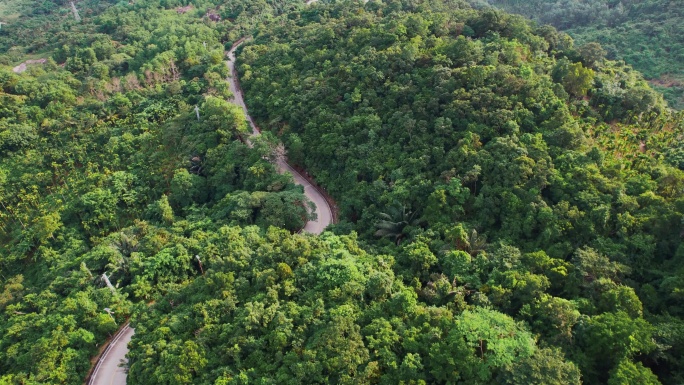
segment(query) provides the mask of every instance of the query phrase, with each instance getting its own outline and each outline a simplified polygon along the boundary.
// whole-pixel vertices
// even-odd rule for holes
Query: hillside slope
[[[520,1],[498,0],[472,0],[471,3],[480,6],[487,4],[495,6],[514,13],[518,13],[544,24],[550,24],[570,34],[576,41],[579,47],[591,42],[600,42],[609,58],[623,60],[644,74],[653,86],[664,94],[670,105],[678,109],[684,108],[684,8],[681,2],[676,0],[623,0],[619,1],[601,0],[540,0]]]
[[[240,75],[254,117],[283,138],[291,157],[315,175],[340,204],[342,220],[336,231],[356,230],[369,248],[396,256],[395,274],[418,291],[423,302],[445,300],[434,292],[442,280],[485,296],[487,305],[529,324],[545,343],[559,348],[580,367],[586,383],[615,383],[620,376],[638,375],[641,382],[655,381],[651,369],[665,382],[674,383],[681,377],[681,339],[666,331],[682,322],[680,305],[683,201],[677,190],[684,180],[682,172],[662,161],[667,148],[657,142],[676,143],[682,132],[681,120],[667,115],[660,96],[650,89],[639,73],[621,63],[579,54],[565,35],[549,27],[534,27],[519,17],[489,10],[479,12],[459,3],[424,2],[322,5],[262,30],[241,54]],[[642,342],[631,344],[617,335],[598,337],[614,326]],[[467,261],[440,259],[451,250],[468,253]],[[489,270],[478,263],[509,258],[508,265]],[[559,310],[568,319],[551,321],[546,310]],[[651,338],[673,347],[660,352]]]

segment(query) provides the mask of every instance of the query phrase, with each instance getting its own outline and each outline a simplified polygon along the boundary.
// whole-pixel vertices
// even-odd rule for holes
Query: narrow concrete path
[[[134,329],[130,328],[127,323],[114,337],[100,358],[87,385],[125,385],[127,376],[126,366],[127,360],[126,355],[128,351],[128,345],[134,333]]]

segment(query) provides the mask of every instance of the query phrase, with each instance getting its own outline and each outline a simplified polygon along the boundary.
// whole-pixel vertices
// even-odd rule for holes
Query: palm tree
[[[415,211],[407,210],[405,205],[397,206],[390,206],[387,213],[381,213],[379,214],[381,218],[376,224],[377,230],[374,236],[383,237],[387,237],[394,240],[397,246],[402,240],[408,236],[408,228],[411,226],[416,226],[420,223]]]
[[[446,252],[454,249],[466,252],[472,256],[475,256],[481,252],[485,251],[487,245],[485,235],[480,235],[474,228],[469,235],[462,224],[458,224],[448,231],[447,230],[446,239],[449,243],[444,247],[443,251]]]
[[[468,252],[471,256],[475,256],[481,252],[485,251],[485,247],[487,246],[486,240],[486,236],[482,235],[483,236],[479,235],[477,231],[474,228],[468,238],[468,247],[464,251]]]
[[[115,263],[110,263],[108,268],[112,269],[113,273],[118,271],[125,276],[129,270],[129,263],[131,254],[139,249],[139,242],[135,235],[129,235],[124,232],[120,232],[118,239],[113,240],[109,245],[119,253],[119,257]]]

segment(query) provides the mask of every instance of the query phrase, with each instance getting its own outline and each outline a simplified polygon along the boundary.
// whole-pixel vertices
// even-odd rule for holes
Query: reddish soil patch
[[[180,7],[176,8],[177,13],[179,14],[183,14],[193,9],[193,6],[191,5],[187,5],[189,6]]]
[[[210,20],[214,22],[217,22],[221,20],[221,17],[216,13],[212,11],[210,11],[204,16],[206,17]]]
[[[672,87],[684,87],[684,80],[678,78],[670,74],[666,74],[659,77],[661,78],[649,80],[650,83],[663,87],[671,88]]]

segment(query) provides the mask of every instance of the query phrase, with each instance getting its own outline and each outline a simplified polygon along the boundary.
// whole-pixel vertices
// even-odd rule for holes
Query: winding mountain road
[[[317,219],[307,222],[303,230],[306,232],[314,234],[320,234],[327,226],[333,222],[333,217],[332,210],[330,206],[322,193],[317,189],[303,176],[289,165],[284,158],[280,158],[277,163],[278,168],[281,173],[290,172],[293,176],[295,183],[304,186],[304,194],[310,201],[314,203]],[[231,76],[229,80],[230,90],[234,96],[232,103],[242,108],[252,130],[251,136],[254,137],[260,135],[260,131],[249,114],[243,98],[243,94],[239,84],[239,81],[235,67],[236,57],[236,51],[239,46],[244,43],[245,39],[241,39],[232,47],[228,53],[228,60],[226,63],[229,69]]]
[[[128,344],[135,331],[126,324],[115,336],[98,361],[87,385],[125,385],[127,374],[125,367],[121,366],[127,362],[126,355],[128,351]],[[310,201],[314,203],[317,219],[307,222],[303,231],[314,234],[320,234],[329,225],[333,222],[332,210],[323,194],[304,177],[287,163],[285,159],[281,158],[276,162],[280,173],[290,172],[293,176],[295,183],[304,186],[304,194]],[[226,63],[232,76],[227,80],[234,97],[232,102],[243,109],[246,118],[252,130],[252,138],[261,134],[254,123],[246,107],[235,68],[236,50],[246,39],[240,39],[231,49],[228,53],[228,59]]]

